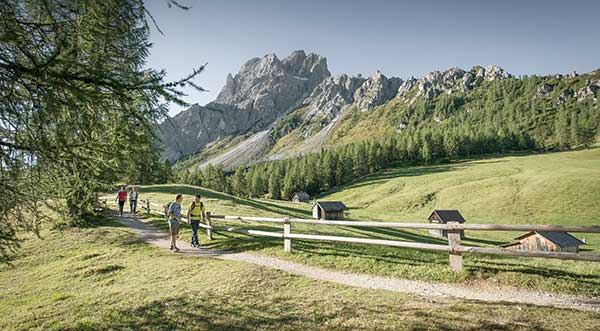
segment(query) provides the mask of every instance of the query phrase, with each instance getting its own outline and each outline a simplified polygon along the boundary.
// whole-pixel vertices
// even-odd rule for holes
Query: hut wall
[[[319,214],[320,207],[317,205],[316,204],[313,208],[312,212],[314,220],[315,219],[320,219],[320,214],[319,216],[320,212]]]
[[[523,239],[520,245],[509,248],[528,250],[533,251],[547,251],[566,252],[579,253],[579,246],[559,246],[540,236],[536,235],[531,236]]]
[[[445,230],[431,229],[429,231],[431,235],[442,237],[447,237],[447,234]]]
[[[330,212],[325,212],[325,216],[324,219],[331,220],[342,220],[343,218],[343,211],[328,211]]]
[[[577,246],[562,246],[564,247],[559,247],[559,251],[562,252],[578,253],[579,251],[579,247]]]

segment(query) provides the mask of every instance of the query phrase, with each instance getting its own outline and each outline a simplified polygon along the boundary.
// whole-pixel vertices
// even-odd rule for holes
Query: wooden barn
[[[434,210],[428,218],[430,223],[439,224],[445,224],[448,222],[455,222],[464,223],[465,219],[462,216],[458,210]],[[429,232],[433,235],[444,237],[448,238],[447,230],[430,229]],[[460,230],[460,238],[464,240],[464,230]]]
[[[579,253],[579,246],[585,245],[585,243],[566,232],[556,232],[532,231],[514,239],[515,242],[502,245],[500,247],[511,249],[534,251],[545,251],[566,252]]]
[[[338,201],[318,201],[312,206],[313,219],[330,220],[343,220],[344,212],[347,208],[342,202]]]
[[[295,192],[291,200],[292,202],[297,203],[305,202],[309,202],[310,198],[309,194],[305,192]]]

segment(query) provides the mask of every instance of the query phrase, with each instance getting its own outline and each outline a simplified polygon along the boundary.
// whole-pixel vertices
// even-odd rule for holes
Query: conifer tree
[[[246,179],[246,175],[244,170],[242,167],[238,167],[234,173],[231,179],[231,189],[233,194],[239,196],[244,197],[248,195],[248,189]]]

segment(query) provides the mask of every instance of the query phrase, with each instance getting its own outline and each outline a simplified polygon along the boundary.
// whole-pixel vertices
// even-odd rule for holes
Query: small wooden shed
[[[464,223],[465,219],[462,216],[458,210],[434,210],[428,218],[429,222],[435,224],[445,224],[448,222],[455,222]],[[448,238],[447,230],[430,229],[429,232],[433,235]],[[463,239],[465,238],[464,234],[464,230],[460,230],[460,238]]]
[[[516,241],[514,242],[502,245],[500,247],[511,249],[534,251],[545,251],[566,252],[579,253],[579,246],[585,245],[585,243],[566,232],[556,232],[532,231],[513,239]]]
[[[305,192],[295,192],[291,200],[292,202],[297,203],[305,202],[309,202],[310,198],[309,194]]]
[[[342,202],[338,201],[318,201],[313,205],[312,209],[313,219],[330,220],[343,220],[344,214],[344,210],[347,210],[347,208]]]

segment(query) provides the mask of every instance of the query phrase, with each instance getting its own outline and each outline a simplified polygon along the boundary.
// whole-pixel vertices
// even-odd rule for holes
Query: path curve
[[[250,263],[266,267],[272,268],[318,280],[323,280],[355,287],[386,290],[413,294],[424,297],[449,297],[490,302],[504,302],[545,306],[600,312],[600,297],[587,298],[571,295],[559,294],[539,291],[509,288],[486,288],[470,287],[454,284],[418,281],[334,271],[292,262],[272,257],[247,253],[237,253],[205,248],[198,249],[192,248],[182,248],[178,254],[212,258]],[[117,217],[116,220],[128,227],[143,241],[165,249],[169,247],[170,240],[166,232],[132,217]],[[189,247],[189,245],[181,243],[179,247]]]

